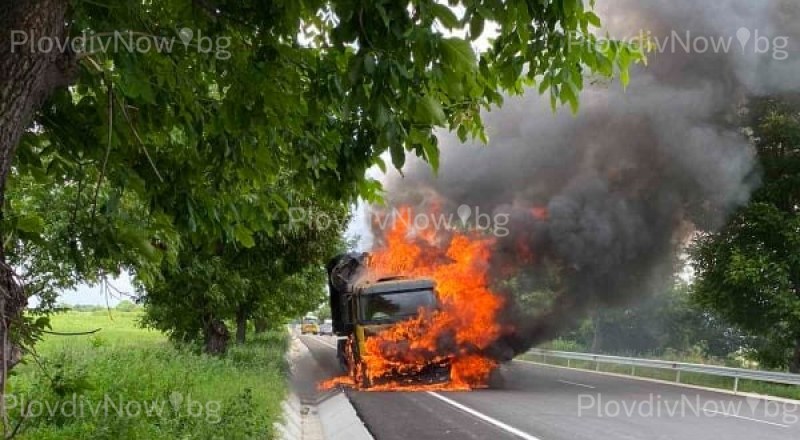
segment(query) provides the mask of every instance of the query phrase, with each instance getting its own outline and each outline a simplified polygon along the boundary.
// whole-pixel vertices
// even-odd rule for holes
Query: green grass
[[[98,333],[88,336],[49,336],[37,346],[41,367],[32,359],[15,369],[9,383],[7,405],[12,428],[19,421],[24,409],[31,415],[21,423],[21,434],[16,438],[33,439],[266,439],[273,437],[273,424],[280,416],[280,404],[286,392],[285,379],[287,368],[284,358],[287,341],[285,332],[269,332],[242,346],[233,347],[224,358],[214,358],[175,348],[161,333],[137,327],[139,312],[111,312],[87,312],[72,311],[52,318],[53,330],[63,332],[84,331],[102,327]]]
[[[662,369],[636,367],[634,371],[630,366],[601,363],[598,370],[596,362],[572,360],[568,363],[571,368],[590,370],[641,377],[667,381],[676,381],[676,372]],[[800,387],[796,386],[761,382],[748,380],[739,380],[739,391],[800,400]],[[716,388],[726,390],[733,390],[735,379],[698,373],[692,373],[682,372],[680,379],[681,383],[711,388]],[[544,358],[540,355],[525,354],[522,359],[559,366],[567,366],[567,360],[551,357]]]

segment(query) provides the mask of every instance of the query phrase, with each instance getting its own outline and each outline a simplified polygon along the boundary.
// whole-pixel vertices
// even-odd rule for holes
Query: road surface
[[[378,440],[477,439],[574,440],[623,439],[660,440],[791,440],[800,440],[800,407],[782,402],[774,402],[676,386],[515,361],[502,368],[502,384],[500,388],[467,392],[369,392],[347,391],[351,402],[373,436]],[[331,376],[340,374],[335,354],[335,339],[330,337],[301,336],[322,372]]]

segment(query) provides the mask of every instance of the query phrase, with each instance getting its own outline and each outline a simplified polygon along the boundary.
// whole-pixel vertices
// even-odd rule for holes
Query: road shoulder
[[[338,389],[329,391],[321,392],[317,389],[316,384],[330,376],[326,368],[320,365],[303,340],[296,335],[292,335],[290,351],[291,381],[293,392],[297,394],[304,408],[305,416],[308,426],[315,425],[308,434],[304,430],[302,440],[372,440],[372,437],[344,392]]]

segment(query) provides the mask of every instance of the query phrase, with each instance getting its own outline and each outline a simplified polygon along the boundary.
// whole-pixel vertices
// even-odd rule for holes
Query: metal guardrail
[[[685,363],[660,360],[633,358],[617,356],[535,349],[531,349],[527,353],[535,355],[542,356],[545,363],[548,357],[566,359],[568,367],[571,367],[571,361],[575,360],[593,362],[598,372],[602,363],[631,366],[631,375],[635,375],[635,368],[638,367],[659,369],[676,371],[676,382],[681,383],[681,372],[699,373],[717,376],[729,377],[734,379],[733,391],[738,392],[740,379],[792,385],[800,385],[800,374],[754,370],[709,365]]]

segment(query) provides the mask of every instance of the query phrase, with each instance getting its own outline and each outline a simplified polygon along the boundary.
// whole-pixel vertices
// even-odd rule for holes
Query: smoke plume
[[[719,0],[711,2],[692,0],[617,0],[598,3],[598,10],[613,38],[631,38],[649,30],[657,46],[646,67],[637,67],[625,92],[616,83],[591,85],[581,96],[581,108],[577,117],[562,109],[553,114],[548,101],[532,91],[520,98],[509,98],[503,107],[485,115],[490,145],[462,144],[451,134],[440,134],[441,166],[437,177],[420,161],[408,163],[403,176],[391,175],[385,180],[390,205],[409,204],[424,210],[435,204],[443,213],[455,213],[460,205],[507,220],[507,234],[498,237],[492,261],[495,285],[503,286],[509,283],[509,267],[516,269],[517,289],[535,290],[546,284],[553,291],[534,311],[521,302],[508,302],[507,318],[516,330],[497,344],[498,357],[508,357],[552,337],[591,308],[619,305],[664,286],[674,275],[676,256],[693,231],[720,228],[731,210],[745,203],[757,182],[757,169],[749,141],[737,123],[749,97],[800,89],[800,4],[795,0]],[[713,50],[712,41],[731,42],[727,50]],[[380,243],[382,230],[374,226],[375,239]]]

